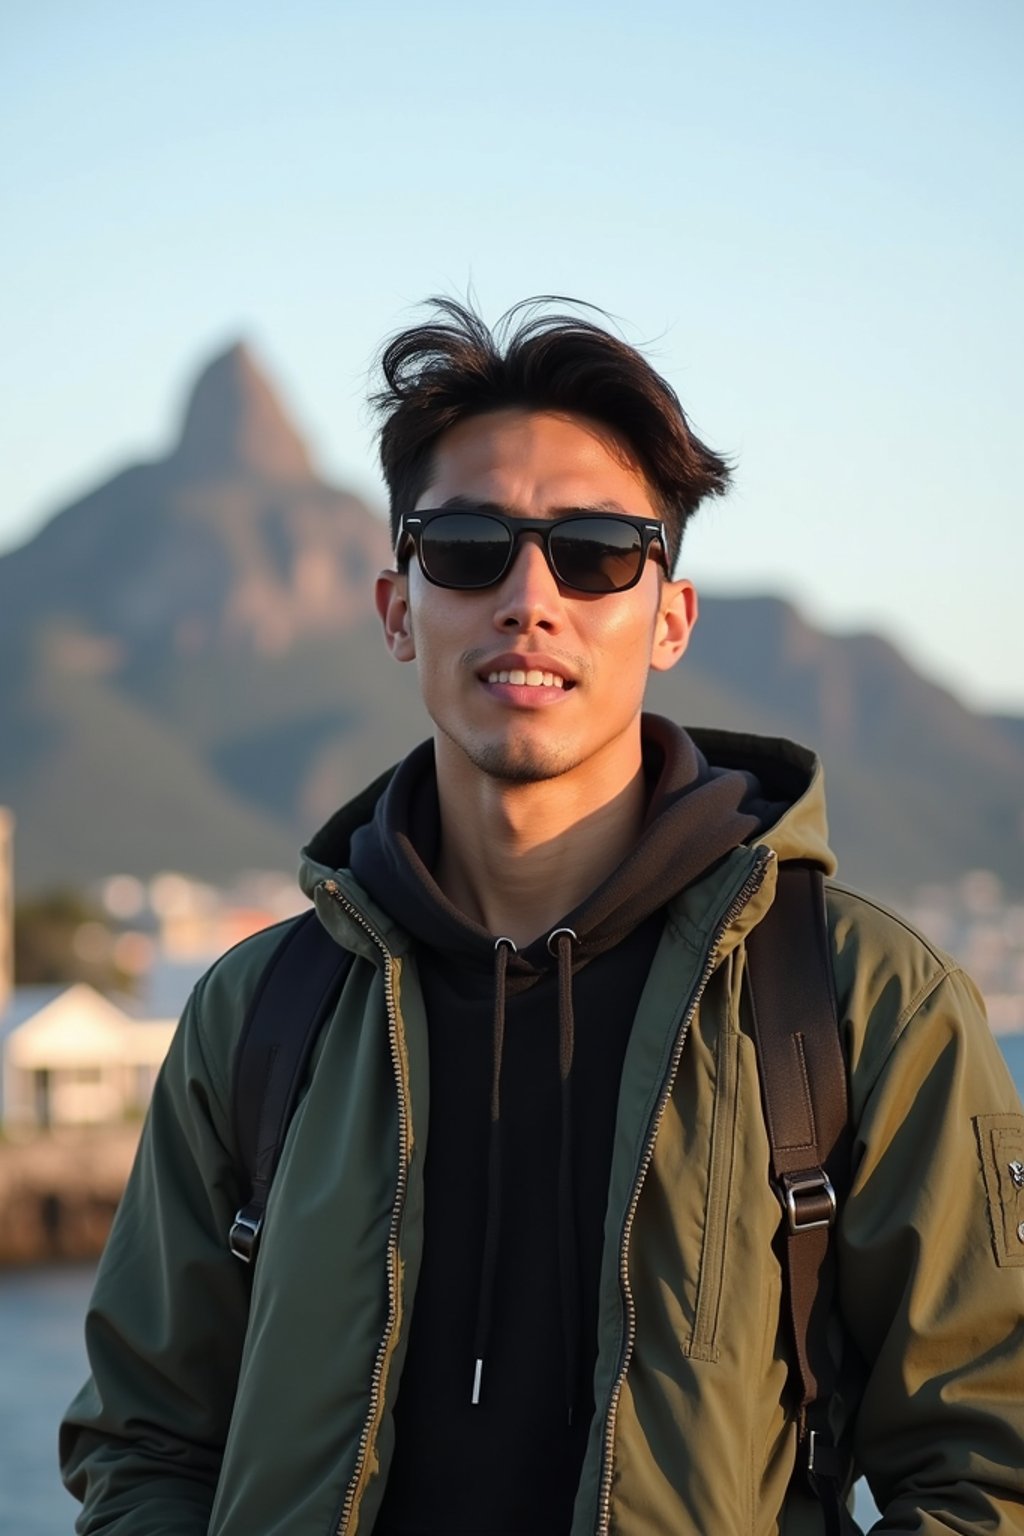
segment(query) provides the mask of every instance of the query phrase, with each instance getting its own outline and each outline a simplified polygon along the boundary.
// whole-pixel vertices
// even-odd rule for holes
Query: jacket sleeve
[[[223,1044],[213,1051],[203,1035],[208,974],[191,997],[156,1084],[134,1167],[101,1262],[85,1325],[91,1376],[70,1407],[60,1430],[60,1462],[66,1486],[84,1505],[76,1528],[82,1535],[151,1536],[206,1532],[232,1405],[247,1317],[249,1278],[244,1266],[227,1251],[226,1238],[239,1195],[232,1148],[228,1096]]]
[[[854,1074],[855,1104],[854,1178],[840,1233],[840,1295],[846,1325],[864,1363],[864,1388],[854,1423],[854,1452],[882,1514],[876,1532],[967,1533],[1024,1533],[1024,1117],[1004,1060],[988,1029],[980,999],[967,977],[949,966],[908,1000],[887,1038],[863,1044],[863,1057],[878,1051],[879,1069]]]

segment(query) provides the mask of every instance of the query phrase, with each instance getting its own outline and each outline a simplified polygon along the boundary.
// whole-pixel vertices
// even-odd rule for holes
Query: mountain
[[[385,521],[357,498],[322,481],[301,434],[250,350],[239,342],[210,361],[189,392],[177,443],[165,459],[130,466],[57,514],[30,542],[0,559],[0,800],[16,810],[18,879],[23,889],[86,881],[119,869],[145,875],[168,866],[216,880],[248,867],[290,867],[298,845],[335,806],[428,731],[412,668],[396,666],[383,650],[372,600],[372,573],[389,559]],[[846,879],[898,897],[925,880],[950,880],[972,866],[994,869],[1012,891],[1024,892],[1024,720],[980,717],[916,673],[891,645],[876,635],[833,636],[816,629],[780,598],[704,598],[691,650],[679,669],[652,679],[649,705],[680,720],[796,737],[825,755],[834,841]]]
[[[967,710],[952,694],[920,676],[891,643],[876,634],[832,635],[814,628],[789,604],[775,597],[705,600],[688,659],[692,668],[713,679],[719,694],[708,711],[715,724],[787,736],[814,747],[824,761],[831,833],[843,880],[900,897],[926,881],[947,882],[968,869],[991,868],[1012,891],[1024,892],[1024,731],[1017,741],[1008,727]],[[658,678],[649,695],[652,705],[687,719],[687,682],[677,673]]]
[[[179,441],[167,459],[130,467],[59,513],[28,544],[0,558],[0,643],[52,623],[64,631],[68,647],[79,636],[81,665],[104,666],[116,675],[166,661],[223,651],[277,655],[309,634],[340,633],[372,614],[371,576],[388,554],[385,524],[354,497],[318,479],[304,444],[247,348],[239,343],[214,359],[200,375],[188,400]]]

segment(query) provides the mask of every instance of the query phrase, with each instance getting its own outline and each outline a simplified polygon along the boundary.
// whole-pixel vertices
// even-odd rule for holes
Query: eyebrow
[[[430,510],[444,510],[500,514],[512,519],[526,515],[519,509],[489,501],[478,501],[464,495],[454,495]],[[637,517],[613,499],[584,505],[570,505],[554,507],[549,510],[551,516],[560,516],[584,513],[601,513],[631,517]]]

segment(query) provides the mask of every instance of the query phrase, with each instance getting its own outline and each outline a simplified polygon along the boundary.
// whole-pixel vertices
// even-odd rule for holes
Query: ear
[[[387,569],[379,573],[375,585],[375,603],[384,631],[385,642],[392,656],[398,661],[407,662],[415,659],[415,645],[412,633],[411,614],[408,598],[408,578],[406,573]]]
[[[696,590],[691,581],[683,579],[678,581],[663,580],[652,643],[651,668],[657,671],[667,671],[675,665],[686,650],[692,630],[698,617],[698,600]]]

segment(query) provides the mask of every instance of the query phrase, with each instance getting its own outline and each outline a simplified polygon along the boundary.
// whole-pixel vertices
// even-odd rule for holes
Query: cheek
[[[434,669],[460,655],[468,648],[472,624],[464,594],[451,592],[422,583],[417,589],[410,589],[409,630],[414,642],[419,664]]]
[[[615,604],[608,602],[593,609],[594,622],[591,631],[594,644],[605,652],[613,653],[620,658],[623,664],[642,663],[646,666],[649,661],[657,619],[656,608],[649,602],[624,602]]]

